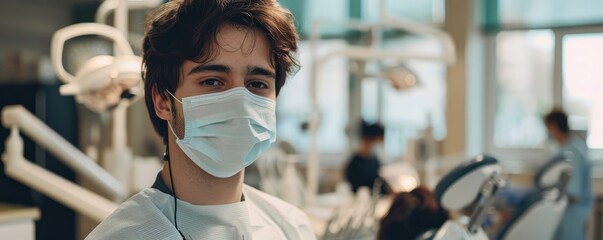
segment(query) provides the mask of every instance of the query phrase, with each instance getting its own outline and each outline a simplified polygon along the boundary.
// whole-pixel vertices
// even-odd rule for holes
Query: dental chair
[[[478,156],[458,166],[442,178],[436,187],[435,191],[436,199],[441,206],[449,211],[462,211],[471,206],[475,207],[467,221],[463,221],[463,218],[456,220],[451,219],[446,222],[438,229],[431,230],[422,235],[417,239],[454,239],[479,240],[488,238],[481,226],[488,210],[492,204],[497,191],[505,184],[501,177],[502,169],[497,159],[486,155],[478,155]]]
[[[450,220],[438,229],[433,229],[421,235],[418,239],[425,240],[438,239],[489,239],[480,225],[486,216],[487,212],[491,207],[498,190],[506,185],[501,178],[501,167],[495,158],[484,155],[480,155],[468,162],[462,164],[443,177],[436,187],[435,192],[436,198],[441,206],[450,211],[460,211],[474,204],[474,209],[468,221],[456,220]],[[535,189],[524,196],[516,208],[510,220],[503,226],[494,239],[501,240],[523,239],[538,240],[548,240],[552,239],[566,207],[568,202],[565,192],[567,184],[571,176],[572,168],[571,162],[572,156],[570,152],[566,152],[553,158],[537,171],[534,180]]]
[[[554,234],[560,222],[568,202],[568,198],[565,193],[567,184],[571,176],[572,168],[570,160],[572,157],[571,153],[567,152],[553,158],[539,170],[537,172],[534,181],[535,189],[524,197],[518,205],[511,218],[501,229],[495,239],[502,240],[520,239],[541,240],[546,240],[553,239]]]

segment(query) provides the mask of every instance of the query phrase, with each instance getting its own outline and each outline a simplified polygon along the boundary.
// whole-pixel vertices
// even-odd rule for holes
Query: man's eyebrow
[[[251,66],[247,68],[247,74],[252,75],[261,75],[272,78],[275,78],[276,74],[272,71],[268,69],[260,67],[255,66]]]
[[[227,66],[218,64],[200,64],[191,69],[191,71],[187,74],[190,75],[203,72],[215,72],[230,73],[231,69]]]

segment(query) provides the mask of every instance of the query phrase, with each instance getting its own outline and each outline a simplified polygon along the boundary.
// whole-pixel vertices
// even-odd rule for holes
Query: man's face
[[[174,93],[175,97],[179,99],[186,97],[204,94],[220,92],[238,87],[245,87],[252,93],[275,100],[276,94],[275,68],[271,62],[270,45],[268,41],[258,29],[243,28],[227,24],[219,30],[217,35],[218,53],[215,58],[208,62],[198,63],[188,60],[183,63],[180,82]],[[174,124],[174,130],[179,137],[184,137],[184,126],[182,105],[177,102],[173,105],[176,109]]]
[[[548,122],[545,124],[549,134],[551,135],[555,135],[556,134],[558,130],[557,126],[554,123]]]

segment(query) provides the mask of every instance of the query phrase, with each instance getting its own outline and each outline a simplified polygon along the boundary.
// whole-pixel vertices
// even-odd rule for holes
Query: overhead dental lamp
[[[65,83],[59,90],[62,95],[74,95],[76,100],[90,109],[97,112],[102,112],[113,108],[122,102],[133,103],[142,96],[143,92],[141,73],[142,59],[134,54],[127,40],[119,30],[113,27],[97,23],[80,23],[63,28],[54,33],[51,45],[51,59],[53,67],[59,79]],[[77,64],[73,74],[67,71],[64,66],[63,51],[66,42],[71,39],[88,35],[98,35],[114,42],[115,50],[113,55],[102,54],[93,56]]]

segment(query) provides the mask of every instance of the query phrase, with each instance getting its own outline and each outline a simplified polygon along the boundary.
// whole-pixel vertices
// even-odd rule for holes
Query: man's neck
[[[362,157],[366,159],[370,158],[371,156],[372,144],[366,141],[362,141],[362,142],[359,147],[357,154]]]
[[[555,137],[557,141],[560,145],[564,145],[571,139],[571,135],[569,134],[559,134]]]
[[[175,187],[175,192],[178,199],[182,200],[194,205],[218,205],[234,203],[241,201],[244,170],[228,178],[220,178],[210,175],[194,163],[180,150],[176,143],[170,145],[170,163],[165,162],[162,172],[162,176],[168,188],[173,189],[171,181],[173,179]],[[172,179],[170,177],[169,167],[171,163],[172,169]]]

